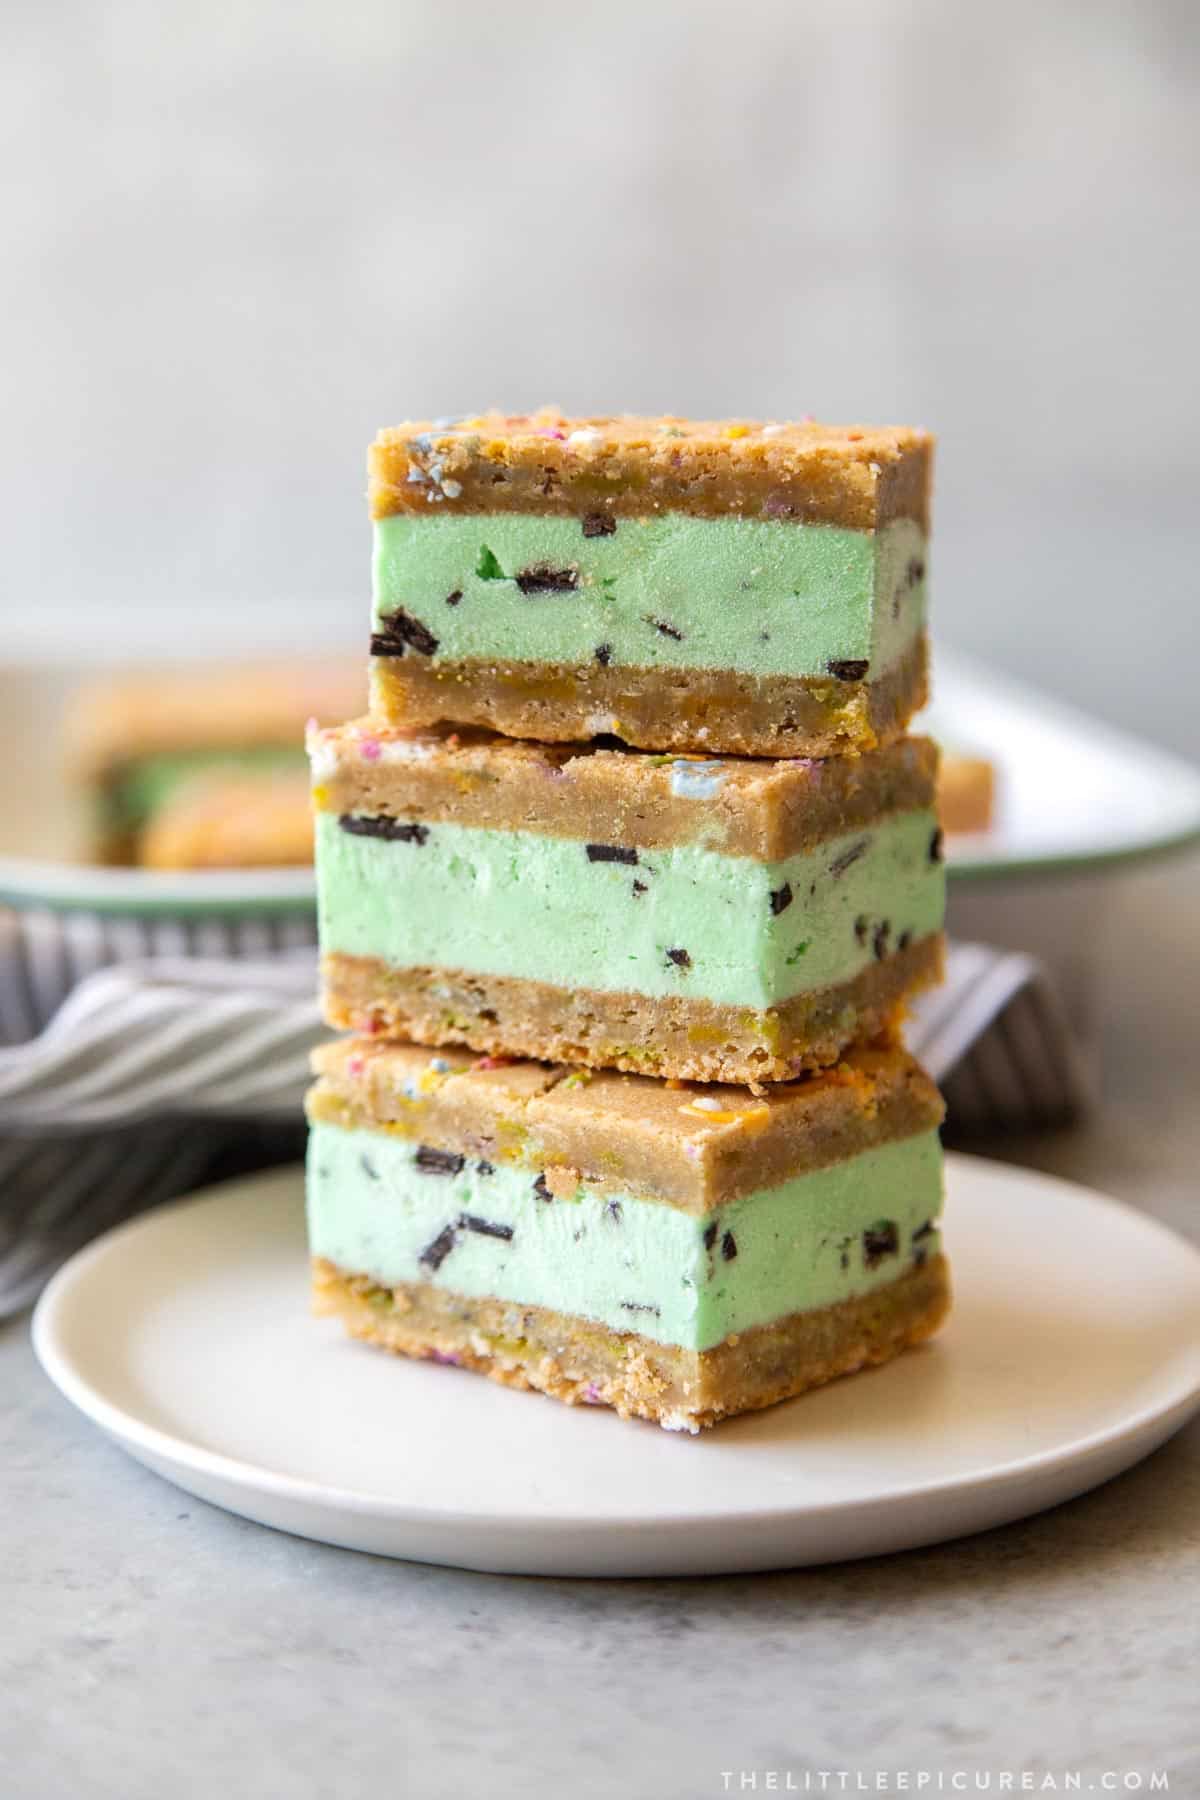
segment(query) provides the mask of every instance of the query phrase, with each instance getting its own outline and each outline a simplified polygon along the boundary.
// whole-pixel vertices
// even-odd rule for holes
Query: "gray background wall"
[[[942,636],[1170,742],[1200,753],[1196,385],[1200,11],[1190,0],[1014,0],[999,10],[963,0],[724,0],[414,5],[413,0],[204,5],[156,0],[10,0],[0,18],[0,131],[2,135],[0,493],[4,522],[0,657],[201,653],[362,642],[368,577],[361,455],[376,425],[410,415],[557,402],[571,409],[821,416],[929,423],[942,434],[934,594]]]

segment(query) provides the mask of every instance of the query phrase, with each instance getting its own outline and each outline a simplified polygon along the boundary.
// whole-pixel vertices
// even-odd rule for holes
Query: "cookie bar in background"
[[[312,857],[303,735],[308,719],[329,721],[361,710],[365,685],[361,664],[337,661],[326,664],[270,664],[149,671],[94,683],[79,694],[69,724],[69,754],[75,776],[91,793],[92,853],[101,861],[173,868],[307,862]]]
[[[908,739],[860,756],[823,761],[702,758],[525,742],[471,730],[405,733],[368,720],[310,733],[326,1015],[334,1027],[671,1077],[756,1083],[787,1079],[886,1029],[909,994],[941,978],[944,881],[935,799],[937,751],[927,739]]]
[[[313,822],[307,766],[289,766],[256,768],[218,767],[183,778],[146,821],[139,838],[139,862],[143,867],[162,870],[301,866],[313,861]]]
[[[620,417],[573,419],[551,411],[411,423],[381,433],[369,454],[375,532],[372,708],[388,721],[420,727],[444,721],[487,726],[509,735],[560,742],[613,734],[631,746],[772,756],[835,755],[897,737],[926,698],[925,586],[933,439],[916,429]]]
[[[980,756],[942,749],[938,782],[938,810],[944,829],[949,833],[987,832],[993,823],[995,808],[996,771],[992,762]]]
[[[491,1059],[352,1038],[316,1052],[317,1085],[310,1094],[308,1218],[316,1310],[341,1317],[350,1332],[400,1354],[462,1365],[504,1383],[694,1432],[730,1415],[766,1406],[865,1365],[882,1362],[936,1330],[948,1308],[948,1278],[937,1229],[942,1197],[938,1093],[903,1051],[853,1050],[835,1072],[772,1088],[764,1099],[731,1087],[704,1088]]]

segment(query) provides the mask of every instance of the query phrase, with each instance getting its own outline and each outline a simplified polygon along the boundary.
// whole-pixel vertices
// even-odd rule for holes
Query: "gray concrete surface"
[[[1200,1420],[1125,1477],[1054,1512],[969,1540],[869,1563],[734,1579],[612,1583],[502,1578],[381,1561],[276,1535],[205,1506],[134,1465],[66,1405],[39,1374],[20,1326],[0,1336],[0,1463],[4,1490],[0,1556],[0,1790],[6,1800],[330,1800],[395,1792],[419,1800],[558,1800],[695,1800],[724,1793],[723,1771],[784,1772],[796,1783],[824,1768],[872,1783],[880,1772],[990,1773],[1029,1770],[1039,1782],[1078,1770],[1085,1793],[1105,1777],[1166,1770],[1174,1796],[1200,1794],[1196,1667],[1200,1638]],[[1126,877],[1097,950],[1107,1098],[1095,1120],[1070,1134],[990,1145],[993,1152],[1095,1183],[1200,1240],[1200,1057],[1189,1000],[1200,860]]]

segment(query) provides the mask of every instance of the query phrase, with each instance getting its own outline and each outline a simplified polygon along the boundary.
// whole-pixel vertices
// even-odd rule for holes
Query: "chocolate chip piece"
[[[769,896],[771,913],[776,916],[784,911],[792,902],[794,896],[790,883],[785,882],[779,889],[771,891]]]
[[[495,1172],[493,1164],[485,1159],[480,1159],[475,1165],[477,1174],[484,1178],[493,1175]]]
[[[940,826],[933,831],[929,846],[929,861],[934,864],[942,863],[944,856],[944,833]]]
[[[351,834],[413,844],[423,846],[429,838],[429,827],[421,823],[401,822],[387,815],[363,815],[341,814],[338,821],[340,828]]]
[[[667,948],[666,954],[668,961],[680,968],[687,969],[692,966],[692,959],[686,949],[678,947]]]
[[[840,681],[849,682],[861,680],[867,673],[869,664],[867,659],[841,659],[827,662],[827,671]]]
[[[914,587],[925,578],[925,565],[922,559],[914,556],[910,558],[906,566],[905,577],[906,585],[910,588]]]
[[[594,512],[585,515],[582,521],[582,533],[585,538],[603,537],[614,534],[617,528],[617,520],[606,513]]]
[[[445,1226],[435,1239],[421,1252],[418,1260],[421,1265],[436,1272],[456,1245],[456,1227],[452,1224]]]
[[[544,1173],[538,1176],[533,1184],[533,1190],[540,1200],[549,1203],[553,1202],[554,1196],[546,1183]]]
[[[439,648],[439,641],[424,623],[402,609],[397,609],[381,619],[381,630],[371,636],[371,653],[378,656],[402,656],[407,645],[425,656],[432,656]]]
[[[360,1165],[365,1175],[372,1181],[377,1181],[380,1179],[378,1171],[367,1154],[363,1153],[360,1157]]]
[[[585,847],[588,860],[593,863],[615,863],[627,865],[638,865],[639,857],[636,848],[605,844],[587,843]]]
[[[575,591],[579,582],[579,570],[573,567],[555,568],[547,564],[536,564],[518,572],[515,578],[518,587],[524,595]]]
[[[456,589],[446,596],[446,605],[452,607],[456,607],[462,599],[463,595],[461,589]]]
[[[724,1261],[731,1261],[735,1259],[738,1253],[736,1241],[732,1232],[726,1230],[721,1239],[721,1254]]]
[[[594,659],[602,666],[608,666],[611,660],[612,652],[611,645],[604,643],[596,647],[593,653]]]
[[[424,1145],[419,1145],[415,1157],[415,1167],[423,1173],[454,1176],[461,1172],[467,1159],[461,1154],[447,1151]]]
[[[633,897],[639,897],[648,891],[647,884],[639,880],[635,879],[632,884],[632,893]]]
[[[913,940],[913,934],[911,930],[907,929],[898,936],[896,947],[898,951],[904,951],[908,949]]]
[[[934,1234],[936,1228],[933,1220],[928,1220],[912,1233],[912,1240],[913,1244],[930,1237]]]
[[[623,1210],[619,1201],[612,1199],[605,1204],[605,1216],[612,1224],[620,1226],[623,1222]]]
[[[703,1243],[706,1250],[712,1250],[716,1242],[719,1228],[718,1221],[713,1221],[706,1228],[703,1235]]]
[[[651,625],[661,634],[677,642],[682,642],[684,638],[684,633],[669,623],[652,616],[645,616],[645,622]]]
[[[661,1309],[656,1305],[648,1303],[620,1302],[621,1308],[631,1312],[651,1315],[657,1317],[661,1316]]]
[[[854,936],[859,945],[865,946],[867,942],[870,928],[870,922],[866,915],[859,915],[854,922]]]
[[[914,1269],[920,1269],[926,1263],[928,1256],[928,1252],[925,1246],[918,1246],[913,1250],[912,1260]]]
[[[873,937],[873,951],[877,960],[883,960],[887,954],[891,927],[889,921],[883,920],[876,926]]]
[[[870,837],[865,837],[848,846],[829,866],[829,874],[837,880],[856,861],[864,854],[870,843]]]
[[[464,1229],[473,1233],[492,1237],[506,1241],[511,1241],[514,1235],[514,1229],[510,1225],[495,1223],[478,1216],[464,1213],[459,1216],[459,1225]]]
[[[895,1221],[883,1220],[864,1230],[862,1237],[864,1261],[867,1268],[871,1270],[886,1258],[898,1254],[899,1236]]]

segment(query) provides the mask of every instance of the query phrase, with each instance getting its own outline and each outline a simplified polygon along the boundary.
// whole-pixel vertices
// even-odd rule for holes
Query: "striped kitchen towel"
[[[0,1049],[0,1132],[36,1133],[90,1130],[164,1117],[296,1117],[301,1105],[309,1051],[324,1033],[317,1006],[315,952],[301,945],[270,957],[154,956],[100,967],[73,988],[38,1035]],[[1091,1096],[1089,1074],[1053,987],[1034,958],[981,945],[959,942],[950,946],[946,984],[917,1002],[908,1026],[908,1044],[945,1091],[956,1133],[1057,1122],[1084,1110]],[[31,980],[8,959],[6,980],[27,990]]]
[[[0,1020],[6,1020],[11,1039],[0,1051],[0,1320],[25,1308],[66,1257],[113,1224],[195,1187],[299,1155],[303,1141],[301,1107],[310,1050],[326,1034],[316,1001],[316,950],[302,942],[263,957],[260,944],[209,940],[221,956],[167,955],[115,960],[112,945],[47,930],[10,935],[8,957],[0,961]],[[946,1092],[954,1135],[1064,1121],[1088,1104],[1091,1084],[1054,990],[1033,958],[963,942],[950,947],[947,985],[920,1001],[909,1023],[908,1042]],[[42,1030],[28,1031],[48,995],[61,989],[64,995]],[[95,959],[73,987],[68,975],[82,957]],[[33,948],[32,963],[13,952]]]

